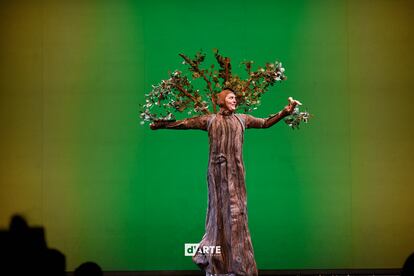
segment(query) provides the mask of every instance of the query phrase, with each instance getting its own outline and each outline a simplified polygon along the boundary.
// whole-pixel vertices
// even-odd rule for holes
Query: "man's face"
[[[235,94],[233,93],[229,93],[225,98],[225,104],[226,108],[230,111],[234,111],[236,108],[237,103]]]

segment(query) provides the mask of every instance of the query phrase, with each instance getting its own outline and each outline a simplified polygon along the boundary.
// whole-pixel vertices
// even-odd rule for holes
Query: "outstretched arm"
[[[268,128],[272,126],[284,118],[292,113],[297,105],[301,105],[301,103],[300,102],[289,97],[288,102],[289,100],[289,103],[286,107],[276,114],[272,115],[269,117],[264,119],[262,118],[256,118],[250,115],[244,115],[245,122],[246,128]]]
[[[150,124],[150,126],[152,130],[163,129],[176,129],[180,130],[193,129],[207,130],[207,123],[210,116],[211,115],[204,115],[202,116],[195,117],[193,118],[189,118],[177,121],[156,121]]]

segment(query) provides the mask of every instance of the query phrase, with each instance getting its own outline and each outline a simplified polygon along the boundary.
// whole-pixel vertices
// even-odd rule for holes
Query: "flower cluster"
[[[312,115],[307,112],[308,111],[302,112],[300,112],[299,107],[295,107],[294,111],[284,119],[285,123],[289,125],[293,129],[297,128],[298,129],[301,122],[308,123],[308,121]]]

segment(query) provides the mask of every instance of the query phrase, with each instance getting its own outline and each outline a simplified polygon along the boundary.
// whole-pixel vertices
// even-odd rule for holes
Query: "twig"
[[[196,104],[200,105],[200,102],[192,95],[185,89],[181,86],[177,84],[173,85],[180,91],[182,92]],[[209,109],[202,109],[203,113],[205,114],[209,114],[211,113],[207,110]]]
[[[186,62],[188,64],[193,68],[193,70],[200,74],[203,78],[207,84],[207,86],[211,94],[211,101],[213,105],[213,110],[215,114],[216,110],[216,104],[213,98],[214,91],[213,90],[211,83],[207,78],[203,70],[200,70],[199,66],[198,68],[198,64],[194,64],[194,62],[189,58],[183,54],[179,54]]]

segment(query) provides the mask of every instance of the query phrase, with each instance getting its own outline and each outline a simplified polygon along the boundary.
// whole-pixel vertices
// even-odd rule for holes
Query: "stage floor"
[[[395,276],[400,275],[400,269],[394,269],[319,269],[297,270],[259,270],[259,276],[286,276],[301,275],[312,276],[327,275],[331,276],[336,275],[345,275],[350,276],[354,275],[363,276],[372,276],[376,275],[387,276]],[[104,276],[202,276],[206,275],[199,271],[192,271],[189,270],[185,271],[108,271],[104,272]],[[73,272],[68,272],[66,276],[73,276]]]

